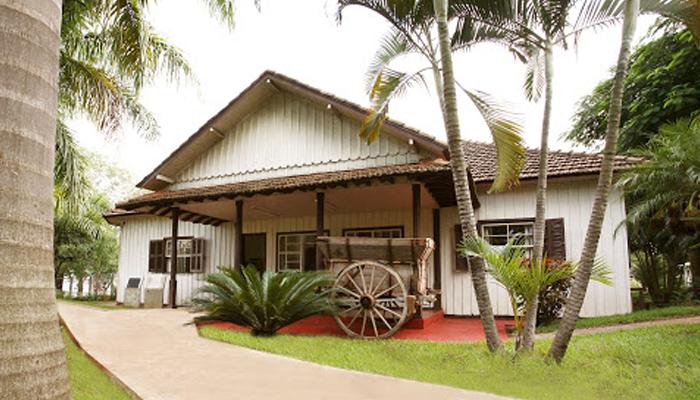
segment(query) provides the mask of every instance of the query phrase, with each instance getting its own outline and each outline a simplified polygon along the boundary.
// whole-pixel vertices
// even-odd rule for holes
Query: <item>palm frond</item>
[[[392,29],[381,39],[379,47],[375,53],[366,72],[366,80],[365,84],[368,93],[371,93],[379,76],[383,70],[390,68],[390,64],[398,58],[411,53],[416,50],[414,46],[404,33],[396,29]]]
[[[541,97],[546,85],[545,72],[545,54],[541,49],[534,47],[530,47],[528,53],[526,69],[526,78],[524,84],[524,89],[526,97],[529,101],[538,101]]]
[[[196,318],[195,321],[225,321],[251,328],[254,335],[273,335],[282,327],[312,315],[327,313],[333,313],[335,309],[329,298],[329,288],[335,277],[327,272],[285,272],[279,273],[268,271],[260,274],[254,266],[250,265],[240,269],[226,268],[205,277],[206,285],[199,289],[193,302],[197,308],[207,314]]]
[[[389,68],[386,68],[377,75],[370,94],[371,106],[368,114],[361,126],[359,136],[369,144],[373,143],[379,136],[382,125],[386,119],[389,105],[393,99],[403,94],[409,88],[418,85],[428,87],[422,75],[425,69],[409,74],[394,70]]]
[[[59,94],[59,109],[66,115],[82,114],[88,117],[96,126],[99,130],[107,134],[112,134],[121,128],[123,123],[130,120],[144,136],[149,137],[157,136],[159,127],[154,117],[141,105],[137,101],[136,94],[128,87],[122,84],[117,77],[111,74],[107,70],[96,67],[92,64],[70,57],[62,52],[60,59]]]
[[[217,19],[225,25],[231,31],[235,26],[235,21],[234,17],[235,11],[234,0],[201,0],[207,5],[211,16]],[[254,3],[256,7],[260,11],[260,0],[255,0]]]
[[[519,184],[519,178],[525,159],[525,149],[523,144],[522,133],[523,129],[519,116],[509,111],[508,107],[504,106],[485,93],[467,89],[458,85],[470,99],[482,116],[489,129],[496,148],[497,170],[490,192],[498,192],[508,189]]]
[[[90,187],[86,172],[86,161],[74,139],[73,133],[68,127],[60,116],[57,121],[55,145],[54,172],[54,189],[55,207],[62,208],[74,212],[78,209],[85,200]]]

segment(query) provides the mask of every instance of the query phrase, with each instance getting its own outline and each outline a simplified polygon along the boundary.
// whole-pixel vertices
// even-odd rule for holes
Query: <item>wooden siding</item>
[[[155,217],[131,217],[121,228],[121,234],[118,277],[116,282],[117,292],[117,301],[122,302],[126,283],[130,277],[141,277],[146,285],[149,280],[163,280],[165,287],[165,296],[167,300],[168,274],[148,273],[148,241],[170,236],[171,225],[170,219]],[[217,227],[181,222],[179,228],[179,236],[191,236],[207,239],[206,258],[206,272],[214,272],[219,266],[232,266],[234,232],[233,223],[226,223]],[[325,224],[331,235],[342,235],[342,229],[403,225],[406,237],[413,236],[411,210],[394,210],[344,214],[325,213]],[[315,216],[294,217],[243,221],[243,233],[266,233],[267,270],[274,270],[276,266],[277,232],[315,231]],[[177,304],[188,304],[194,290],[202,285],[202,274],[178,274]],[[432,231],[432,214],[430,209],[423,209],[421,215],[421,224],[422,236],[429,237]],[[429,284],[432,281],[432,256],[427,267]]]
[[[367,145],[358,137],[359,125],[356,121],[341,117],[332,110],[319,107],[309,102],[287,93],[279,93],[271,98],[267,103],[227,132],[224,139],[209,149],[178,175],[169,189],[181,189],[282,176],[415,162],[421,158],[415,147],[388,135],[382,135],[371,145]]]
[[[603,258],[613,270],[614,287],[610,287],[594,282],[590,284],[582,311],[582,316],[608,315],[631,312],[629,281],[627,235],[624,227],[614,234],[615,229],[625,217],[624,201],[619,191],[612,191],[598,250],[599,256]],[[551,182],[548,189],[546,218],[564,218],[567,259],[579,259],[582,248],[594,195],[595,180],[578,180],[563,183]],[[469,272],[454,271],[454,232],[452,228],[457,221],[456,207],[441,210],[441,231],[442,247],[441,252],[443,284],[442,289],[443,308],[446,314],[455,315],[478,315],[478,309]],[[503,219],[533,217],[535,206],[535,185],[528,184],[518,190],[506,193],[492,194],[480,193],[481,207],[477,212],[477,219]],[[513,315],[506,291],[495,280],[489,279],[489,290],[496,315]]]

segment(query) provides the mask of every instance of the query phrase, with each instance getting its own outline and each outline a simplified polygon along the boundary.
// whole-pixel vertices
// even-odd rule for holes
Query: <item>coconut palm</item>
[[[487,270],[492,277],[504,287],[510,298],[515,324],[518,334],[516,338],[516,350],[529,350],[535,345],[524,341],[533,339],[524,336],[525,322],[531,319],[528,313],[537,313],[537,309],[529,306],[538,299],[544,289],[561,281],[570,280],[574,275],[578,264],[571,261],[560,262],[546,259],[546,255],[538,259],[529,257],[523,245],[523,238],[516,236],[503,246],[492,246],[484,239],[477,237],[468,238],[460,245],[459,250],[465,257],[480,257],[485,261]],[[593,268],[591,279],[607,285],[611,285],[611,271],[602,260],[597,260]],[[524,305],[524,311],[521,312],[520,304]]]
[[[70,399],[70,390],[61,334],[59,330],[53,282],[52,247],[52,190],[54,138],[56,123],[56,99],[58,87],[61,5],[59,0],[32,2],[0,0],[0,52],[2,59],[0,70],[0,160],[0,255],[0,324],[2,340],[0,384],[0,397],[11,399]]]
[[[206,285],[199,289],[196,298],[192,301],[198,309],[205,312],[205,315],[195,318],[195,322],[214,321],[224,321],[251,328],[252,335],[271,336],[285,326],[312,315],[333,313],[334,309],[328,288],[333,284],[335,278],[331,273],[318,271],[310,272],[278,272],[266,271],[261,274],[254,265],[249,265],[240,269],[226,268],[205,277]]]
[[[57,126],[56,161],[56,181],[58,198],[77,204],[82,204],[88,191],[84,184],[84,166],[68,125],[70,118],[83,117],[92,122],[99,132],[109,136],[117,133],[127,124],[132,125],[144,138],[153,138],[158,135],[159,127],[155,117],[138,101],[141,88],[160,76],[172,82],[195,81],[191,68],[179,49],[173,46],[157,33],[147,19],[145,13],[147,7],[156,1],[149,0],[64,0],[62,13],[59,88],[59,122]],[[233,0],[201,0],[213,16],[229,27],[233,28]]]
[[[453,8],[459,20],[458,31],[454,38],[455,46],[470,46],[476,40],[484,42],[495,42],[503,45],[519,59],[527,64],[527,72],[524,85],[526,97],[532,101],[538,101],[544,92],[544,104],[540,142],[538,176],[536,194],[535,219],[533,234],[533,257],[537,259],[543,256],[544,243],[548,160],[548,146],[553,97],[553,51],[556,46],[566,49],[577,42],[579,35],[586,30],[608,26],[616,23],[622,18],[623,0],[594,0],[585,2],[568,0],[456,0]],[[531,343],[535,333],[535,312],[528,313],[533,319],[526,322],[525,344]],[[485,31],[490,31],[488,35],[478,34]],[[537,310],[537,304],[530,305]]]
[[[386,118],[390,101],[416,85],[427,85],[424,74],[432,75],[448,137],[448,144],[460,218],[464,236],[476,235],[476,224],[467,177],[468,173],[456,112],[456,95],[448,101],[447,86],[455,88],[451,59],[447,61],[442,50],[451,53],[448,30],[442,38],[439,26],[437,7],[447,4],[436,4],[431,0],[412,1],[352,0],[340,0],[338,17],[346,6],[353,5],[362,6],[382,16],[392,25],[392,29],[383,39],[367,72],[367,84],[372,105],[371,110],[361,128],[360,134],[369,144],[378,137],[382,124]],[[524,157],[524,150],[520,133],[521,129],[517,117],[498,104],[489,95],[457,85],[463,90],[483,117],[491,133],[497,149],[498,173],[490,190],[503,190],[517,184]],[[497,332],[486,284],[486,277],[481,263],[478,259],[472,266],[472,279],[483,325],[486,333],[488,347],[493,350],[501,349],[501,342]],[[411,54],[418,54],[426,61],[426,66],[407,73],[395,69],[392,64],[399,58]],[[453,106],[455,110],[447,110]]]
[[[614,158],[617,150],[617,141],[620,124],[624,83],[628,67],[639,8],[639,0],[626,0],[624,8],[624,19],[622,31],[622,38],[611,97],[606,134],[600,173],[592,210],[583,247],[579,268],[576,273],[571,292],[569,296],[561,323],[549,350],[549,356],[558,362],[562,360],[566,352],[581,309],[593,268],[605,213],[612,184]]]

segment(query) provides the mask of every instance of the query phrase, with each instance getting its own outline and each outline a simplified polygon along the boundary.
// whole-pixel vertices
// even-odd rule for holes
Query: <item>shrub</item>
[[[570,277],[555,282],[545,287],[539,294],[539,299],[537,321],[537,325],[545,325],[550,323],[556,319],[560,318],[574,279]],[[547,268],[558,268],[562,262],[558,260],[547,258]]]
[[[268,336],[274,335],[281,328],[294,322],[313,315],[333,312],[334,308],[331,304],[328,287],[334,282],[334,276],[327,272],[283,272],[279,273],[267,271],[260,275],[255,266],[250,265],[239,270],[231,268],[223,268],[217,273],[210,274],[205,277],[206,285],[199,289],[193,302],[198,310],[204,311],[206,315],[195,318],[195,322],[212,321],[222,321],[229,322],[242,326],[250,327],[253,335]]]

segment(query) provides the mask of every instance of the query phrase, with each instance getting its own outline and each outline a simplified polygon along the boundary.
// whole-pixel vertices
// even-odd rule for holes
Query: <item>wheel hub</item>
[[[365,295],[360,298],[360,303],[363,309],[368,309],[373,308],[374,303],[374,299],[372,297]]]

